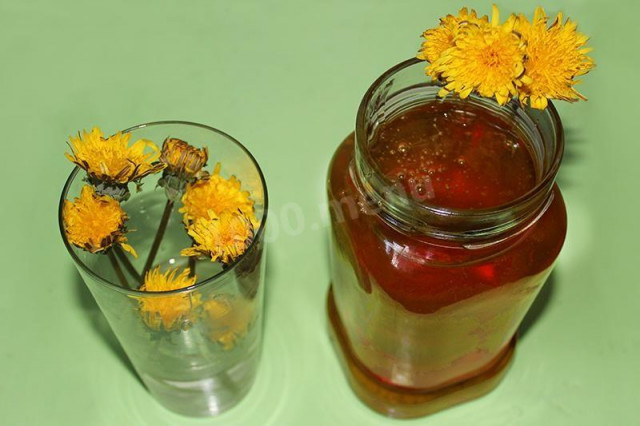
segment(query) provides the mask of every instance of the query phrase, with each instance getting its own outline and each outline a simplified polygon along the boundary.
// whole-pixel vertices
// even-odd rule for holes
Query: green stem
[[[120,246],[114,246],[115,253],[117,257],[122,263],[129,274],[133,277],[136,282],[142,282],[142,277],[135,268]]]
[[[107,255],[116,274],[122,286],[128,289],[132,289],[131,288],[114,254],[112,250],[108,250]]]
[[[188,261],[189,271],[189,277],[191,277],[195,276],[196,264],[196,257],[194,256],[190,256]]]
[[[144,277],[151,268],[155,259],[166,229],[173,208],[174,202],[168,199],[157,231],[157,232],[148,256],[147,260],[143,269],[142,277]]]

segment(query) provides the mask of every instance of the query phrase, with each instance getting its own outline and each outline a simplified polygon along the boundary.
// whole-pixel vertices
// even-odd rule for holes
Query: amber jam
[[[401,184],[406,193],[419,201],[425,201],[442,207],[465,208],[475,209],[498,206],[517,198],[533,188],[536,182],[536,170],[531,155],[525,142],[507,123],[477,106],[434,101],[411,109],[383,124],[369,149],[375,164],[388,179],[390,184]]]
[[[424,415],[484,394],[497,384],[512,355],[517,328],[551,270],[564,241],[567,217],[561,195],[553,180],[561,154],[561,130],[557,116],[536,115],[528,122],[528,114],[514,106],[513,111],[499,112],[480,101],[438,100],[433,97],[375,117],[376,108],[385,107],[377,96],[375,108],[361,107],[359,115],[368,114],[370,123],[360,120],[357,130],[340,145],[330,164],[328,186],[332,229],[331,276],[328,310],[336,347],[353,390],[370,407],[389,416],[410,417]]]

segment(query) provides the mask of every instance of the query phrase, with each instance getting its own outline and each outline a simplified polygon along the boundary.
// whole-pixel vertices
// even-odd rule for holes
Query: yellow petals
[[[92,186],[86,185],[82,188],[80,197],[75,198],[74,201],[65,200],[63,210],[63,223],[68,242],[91,253],[103,252],[115,244],[120,244],[122,248],[137,257],[135,250],[126,243],[125,232],[125,223],[128,217],[116,200],[108,196],[98,196]]]
[[[227,179],[223,178],[220,174],[221,165],[218,163],[215,167],[213,174],[200,179],[193,183],[188,185],[182,199],[183,206],[179,210],[184,216],[184,222],[188,225],[195,222],[198,218],[209,219],[209,210],[213,211],[218,216],[224,212],[233,212],[240,211],[251,220],[254,226],[259,225],[254,214],[254,203],[250,196],[249,191],[241,191],[241,183],[234,175]]]
[[[189,278],[190,268],[185,268],[180,274],[176,276],[178,268],[168,268],[164,274],[160,272],[160,267],[156,267],[156,268],[148,272],[145,277],[145,281],[142,286],[141,290],[152,292],[157,292],[170,291],[185,288],[195,284],[196,280],[195,276]]]
[[[218,342],[226,351],[234,348],[239,339],[245,336],[253,318],[254,309],[252,303],[242,298],[231,298],[225,295],[220,295],[215,298],[204,303],[204,311],[208,316],[211,329],[210,336],[211,340]]]
[[[193,224],[188,227],[188,234],[194,239],[194,246],[183,250],[181,254],[185,256],[207,256],[213,261],[219,261],[223,263],[229,263],[244,253],[253,240],[254,230],[252,223],[241,211],[234,212],[224,211],[218,217],[213,210],[209,210],[207,218],[199,217]]]
[[[516,94],[516,86],[520,85],[520,79],[523,74],[523,67],[525,47],[518,35],[511,30],[513,26],[510,22],[503,24],[499,24],[499,14],[495,8],[490,25],[467,25],[459,30],[458,36],[454,39],[454,46],[442,53],[440,57],[430,65],[428,72],[442,80],[446,91],[456,93],[462,98],[466,98],[471,92],[475,92],[485,97],[495,97],[499,104],[503,105]]]
[[[448,15],[440,20],[440,25],[435,28],[426,30],[422,36],[425,40],[422,44],[420,51],[417,57],[432,63],[439,58],[444,51],[454,46],[454,41],[459,32],[461,27],[468,25],[482,26],[488,24],[488,18],[485,16],[478,18],[476,11],[472,9],[469,14],[467,8],[463,8],[459,11],[458,16]]]
[[[167,138],[163,143],[160,160],[166,166],[162,178],[158,181],[158,185],[164,188],[168,199],[174,202],[183,195],[188,184],[200,176],[201,170],[208,160],[208,151],[206,147],[199,149],[194,147],[182,140],[175,138]]]
[[[558,15],[551,25],[547,27],[547,18],[542,8],[536,8],[531,23],[522,15],[512,15],[501,25],[499,9],[493,4],[490,23],[486,17],[478,18],[475,10],[468,13],[466,8],[460,10],[457,16],[448,15],[440,20],[440,25],[423,33],[424,40],[418,58],[426,60],[430,63],[425,70],[427,75],[441,82],[443,87],[438,94],[442,97],[454,92],[463,99],[474,93],[484,97],[493,98],[502,106],[516,96],[523,103],[529,102],[532,107],[542,109],[546,107],[549,99],[573,101],[585,98],[572,87],[577,83],[575,77],[585,74],[594,67],[593,60],[586,56],[592,49],[585,47],[588,38],[576,31],[577,25],[568,19],[562,24],[562,14]]]
[[[150,174],[158,172],[164,168],[164,163],[152,163],[159,158],[159,150],[151,141],[139,140],[129,147],[130,134],[118,133],[105,139],[99,128],[95,127],[91,132],[83,131],[81,136],[75,137],[70,137],[70,143],[71,153],[65,153],[66,157],[78,166],[86,171],[93,183],[103,182],[112,184],[123,185],[133,181],[137,182],[142,178]]]
[[[494,4],[492,4],[492,11],[491,24],[492,26],[497,27],[499,24],[499,19],[500,15],[498,7]]]
[[[201,305],[201,298],[198,293],[192,292],[184,294],[153,296],[133,296],[139,301],[139,308],[144,321],[150,328],[158,330],[162,328],[168,331],[180,328],[184,323],[195,319],[194,309]],[[196,282],[196,276],[189,277],[190,270],[186,268],[178,276],[177,269],[168,268],[165,273],[160,273],[160,266],[146,273],[144,282],[140,290],[148,292],[158,292],[175,290],[193,286]]]
[[[165,172],[188,180],[196,176],[207,162],[208,156],[208,151],[206,147],[199,149],[194,147],[182,140],[175,138],[167,138],[163,144],[160,157],[160,161],[166,165]]]
[[[120,245],[123,250],[133,255],[136,259],[138,256],[136,252],[131,245],[121,242],[120,241]]]
[[[558,15],[551,25],[547,26],[548,19],[542,8],[537,8],[533,20],[530,24],[524,17],[519,16],[517,27],[527,45],[525,66],[527,75],[531,80],[520,88],[519,99],[524,103],[528,102],[533,108],[544,109],[548,104],[548,99],[557,99],[573,102],[579,99],[585,99],[573,86],[578,83],[575,78],[588,72],[594,67],[594,61],[586,55],[592,49],[584,47],[588,39],[576,31],[577,27],[573,22],[567,19],[563,25],[562,20],[562,14]]]

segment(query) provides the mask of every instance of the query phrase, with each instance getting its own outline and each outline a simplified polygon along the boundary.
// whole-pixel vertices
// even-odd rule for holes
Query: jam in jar
[[[335,345],[352,388],[362,401],[381,413],[395,417],[417,417],[487,393],[499,382],[513,354],[517,328],[551,271],[566,235],[566,212],[561,194],[554,182],[563,152],[562,126],[553,105],[542,111],[525,108],[514,102],[501,107],[494,101],[472,95],[466,99],[436,97],[439,87],[425,78],[422,61],[408,60],[386,72],[368,90],[358,112],[355,131],[337,148],[328,172],[328,192],[331,221],[331,282],[327,306]]]

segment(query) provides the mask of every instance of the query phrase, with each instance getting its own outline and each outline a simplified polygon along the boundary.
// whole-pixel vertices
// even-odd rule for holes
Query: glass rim
[[[64,228],[63,215],[64,202],[67,200],[67,196],[72,183],[81,170],[76,164],[64,184],[59,203],[58,212],[58,219],[59,229],[64,243],[75,264],[102,285],[125,294],[133,296],[157,297],[191,292],[215,282],[228,273],[233,271],[237,266],[256,245],[264,232],[268,210],[268,195],[266,181],[263,173],[256,159],[246,147],[236,139],[227,133],[213,127],[193,122],[178,120],[164,120],[148,122],[132,126],[120,132],[127,133],[147,127],[159,125],[170,125],[174,124],[197,127],[216,133],[238,146],[247,156],[258,172],[264,195],[264,210],[259,227],[252,241],[243,254],[234,260],[228,267],[213,275],[188,287],[166,291],[149,292],[135,289],[124,288],[106,279],[95,272],[78,257],[66,236]]]
[[[482,218],[502,213],[520,205],[525,204],[546,188],[551,187],[560,166],[564,151],[564,132],[560,117],[553,103],[549,100],[546,112],[555,129],[554,137],[556,144],[553,160],[547,170],[543,170],[540,180],[528,191],[509,202],[486,208],[468,209],[445,207],[422,201],[418,202],[410,197],[406,197],[406,202],[416,211],[436,214],[440,216]],[[355,139],[357,149],[366,162],[375,165],[365,145],[366,138],[357,135],[366,135],[366,115],[367,107],[373,98],[374,92],[384,84],[391,76],[404,69],[417,64],[426,62],[414,57],[399,63],[390,68],[375,80],[367,90],[360,103],[356,116]],[[529,117],[527,110],[531,107],[520,108]]]

